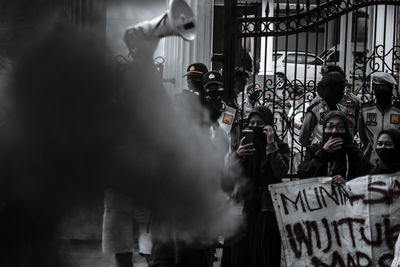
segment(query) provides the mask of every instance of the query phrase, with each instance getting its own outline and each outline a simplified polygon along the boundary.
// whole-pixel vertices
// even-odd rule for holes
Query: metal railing
[[[239,66],[251,71],[251,82],[258,82],[263,90],[260,103],[269,107],[275,114],[275,126],[280,138],[288,142],[291,149],[292,173],[296,172],[295,154],[303,155],[304,149],[298,141],[298,131],[292,121],[304,115],[308,106],[316,94],[316,87],[322,77],[321,68],[326,65],[339,65],[344,71],[352,92],[363,102],[373,100],[374,96],[370,86],[370,74],[381,70],[390,73],[399,81],[400,59],[400,41],[399,12],[400,1],[363,0],[305,1],[286,1],[274,0],[261,3],[230,1],[225,1],[225,19],[235,17],[236,21],[230,23],[225,31],[235,33],[237,47],[231,43],[224,46],[224,55],[232,55],[233,50],[242,52],[233,54],[238,60],[230,58],[224,65],[224,77],[233,77],[234,62],[239,62]],[[251,58],[251,69],[244,63],[246,58]],[[398,92],[393,96],[399,100]],[[245,107],[243,102],[238,106]],[[244,96],[241,101],[247,101]],[[252,10],[248,14],[245,10]],[[247,94],[243,90],[242,95]],[[259,12],[253,11],[258,8]]]

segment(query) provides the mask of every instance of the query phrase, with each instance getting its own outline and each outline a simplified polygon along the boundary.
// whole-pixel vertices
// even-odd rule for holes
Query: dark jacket
[[[235,200],[244,203],[244,213],[256,213],[262,211],[274,211],[270,194],[268,189],[268,185],[281,182],[283,177],[286,175],[289,168],[290,156],[290,151],[288,145],[279,140],[275,134],[275,142],[268,144],[265,136],[255,140],[254,146],[256,150],[252,156],[246,156],[239,158],[235,152],[230,155],[229,160],[228,172],[242,172],[244,179],[240,181],[233,181],[229,179],[230,175],[227,175],[222,182],[222,188]],[[256,114],[260,116],[266,125],[274,125],[274,115],[266,106],[258,106],[251,111],[249,118]]]
[[[357,177],[365,175],[372,169],[372,166],[364,156],[361,150],[352,144],[348,145],[343,151],[333,156],[323,149],[323,144],[314,144],[308,148],[303,162],[299,166],[298,174],[300,178],[306,178],[328,176],[332,176],[340,174],[344,179],[350,180]]]
[[[268,188],[269,184],[281,183],[283,177],[288,173],[290,158],[290,151],[288,146],[286,143],[278,142],[274,142],[274,143],[267,145],[265,150],[260,151],[260,153],[255,152],[255,156],[245,157],[240,160],[241,164],[243,167],[246,180],[243,187],[239,189],[240,198],[244,201],[244,211],[249,212],[274,211],[271,197]]]
[[[331,111],[326,116],[323,122],[323,127],[325,128],[325,126],[330,119],[334,117],[340,117],[344,124],[345,130],[343,139],[344,143],[343,147],[339,150],[331,154],[323,149],[326,137],[323,137],[323,142],[311,146],[307,149],[305,159],[299,166],[298,173],[300,178],[305,178],[327,176],[341,175],[344,179],[348,180],[365,175],[372,169],[372,166],[364,156],[361,150],[353,143],[353,139],[349,131],[349,125],[345,114],[340,111]],[[324,130],[322,135],[326,135]]]

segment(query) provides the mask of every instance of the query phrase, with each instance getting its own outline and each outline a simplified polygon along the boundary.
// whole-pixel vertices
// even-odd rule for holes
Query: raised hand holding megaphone
[[[185,40],[190,41],[194,40],[196,36],[195,29],[195,19],[192,10],[184,0],[171,0],[167,11],[160,16],[149,21],[144,21],[130,27],[125,31],[124,40],[129,50],[135,54],[135,58],[141,54],[146,57],[153,54],[160,39],[167,36],[180,36]]]

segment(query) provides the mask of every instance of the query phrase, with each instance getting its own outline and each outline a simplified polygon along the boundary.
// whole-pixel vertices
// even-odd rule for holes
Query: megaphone
[[[150,41],[155,40],[157,41],[161,38],[168,36],[179,36],[188,41],[193,41],[196,36],[195,18],[192,10],[188,4],[183,0],[171,0],[168,9],[164,14],[149,21],[144,21],[137,24],[126,29],[124,39],[126,44],[130,50],[135,48],[136,42],[143,38]]]

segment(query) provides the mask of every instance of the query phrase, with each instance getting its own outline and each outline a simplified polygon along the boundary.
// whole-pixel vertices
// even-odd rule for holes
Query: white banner
[[[400,175],[378,175],[374,176],[365,176],[350,181],[344,185],[334,185],[329,177],[315,178],[271,185],[269,187],[273,201],[284,249],[286,264],[290,267],[376,267],[391,266],[395,245],[400,229]]]

